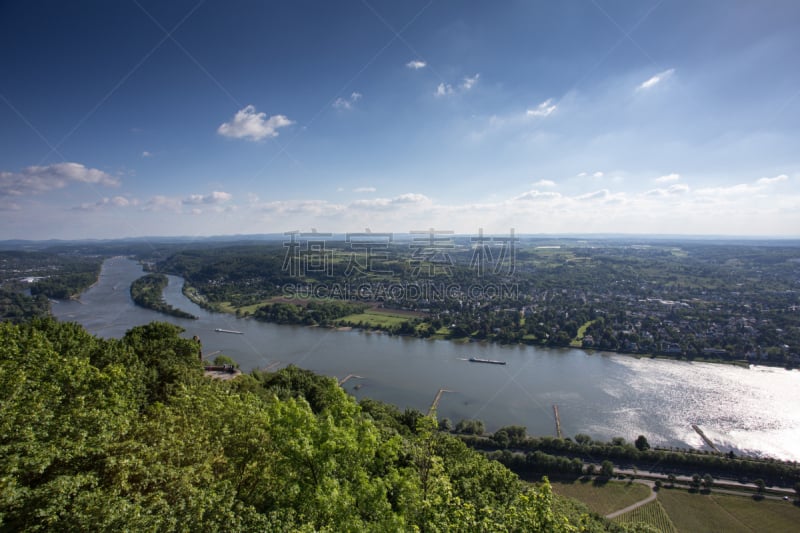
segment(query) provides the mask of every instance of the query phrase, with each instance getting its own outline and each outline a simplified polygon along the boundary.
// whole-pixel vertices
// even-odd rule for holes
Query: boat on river
[[[470,357],[468,360],[471,362],[480,363],[493,364],[504,365],[508,363],[506,361],[489,359],[474,357]]]
[[[219,328],[215,328],[215,332],[223,333],[236,334],[243,334],[243,332],[234,330],[231,330]]]

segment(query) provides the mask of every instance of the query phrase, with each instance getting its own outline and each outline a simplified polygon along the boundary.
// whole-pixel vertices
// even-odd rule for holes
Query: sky
[[[153,0],[78,1],[0,1],[0,239],[64,239],[281,233],[290,231],[383,232],[439,231],[532,234],[597,233],[774,236],[800,236],[800,5],[797,1],[667,0],[462,1],[416,0],[293,1]]]

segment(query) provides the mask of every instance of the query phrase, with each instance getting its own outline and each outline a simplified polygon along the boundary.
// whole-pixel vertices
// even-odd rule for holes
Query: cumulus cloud
[[[755,193],[761,190],[761,187],[749,184],[738,184],[730,186],[710,187],[701,188],[696,190],[696,194],[704,196],[726,196],[747,195]]]
[[[376,188],[374,187],[358,187],[353,189],[353,192],[358,193],[371,193],[376,192]]]
[[[650,190],[644,193],[647,196],[656,196],[660,197],[680,195],[690,192],[690,187],[686,184],[674,184],[666,188],[659,188]]]
[[[413,60],[406,63],[406,67],[411,69],[414,70],[418,70],[426,67],[427,65],[428,64],[424,61],[418,60]]]
[[[105,197],[94,203],[85,203],[73,208],[73,210],[88,211],[94,211],[105,208],[114,207],[124,208],[131,206],[138,206],[139,202],[138,199],[132,198],[128,198],[124,196],[116,196],[112,197]]]
[[[480,77],[480,73],[476,73],[473,77],[464,77],[461,87],[465,90],[470,90],[478,81]]]
[[[601,200],[609,198],[611,195],[610,191],[606,189],[602,189],[597,191],[596,191],[577,196],[575,198],[576,200],[583,201]]]
[[[353,105],[363,97],[362,93],[354,92],[347,99],[339,97],[335,100],[332,105],[335,109],[348,110],[352,109]]]
[[[436,90],[434,94],[435,96],[440,97],[450,95],[455,92],[450,84],[446,84],[442,82],[438,85]]]
[[[214,191],[208,195],[194,194],[183,200],[183,204],[196,205],[205,204],[207,205],[224,203],[230,201],[233,196],[229,193],[221,191]]]
[[[555,187],[556,183],[552,180],[542,179],[533,184],[534,186],[545,187]]]
[[[675,70],[673,69],[668,69],[653,76],[640,84],[637,88],[637,90],[646,90],[651,88],[655,86],[665,80],[669,78],[674,74]]]
[[[527,116],[540,117],[545,117],[550,115],[557,109],[557,105],[553,103],[553,98],[546,100],[538,105],[536,108],[527,110],[526,113]]]
[[[758,179],[756,183],[759,185],[769,185],[774,184],[780,182],[786,181],[789,179],[787,175],[783,174],[771,178],[765,177]]]
[[[535,189],[526,192],[513,198],[514,201],[544,201],[553,200],[561,198],[561,194],[555,192],[543,191],[535,190]]]
[[[278,129],[295,123],[284,115],[275,115],[267,118],[265,113],[256,111],[256,108],[252,105],[247,105],[246,107],[238,111],[231,121],[221,124],[216,132],[221,135],[232,138],[257,141],[267,137],[273,138],[278,136]]]
[[[666,175],[656,178],[655,181],[657,183],[665,183],[672,182],[680,180],[680,175],[676,173],[673,173]]]
[[[605,174],[601,171],[596,171],[592,173],[583,171],[585,172],[581,172],[576,176],[579,177],[585,177],[602,178]]]
[[[391,198],[377,198],[373,199],[357,200],[352,203],[349,207],[365,209],[386,208],[392,208],[400,206],[419,205],[428,204],[432,201],[428,197],[422,194],[412,193],[407,193]]]
[[[71,162],[66,162],[45,166],[32,166],[24,168],[21,172],[8,172],[0,171],[0,196],[21,196],[29,194],[38,194],[57,189],[61,189],[72,183],[83,183],[107,186],[118,186],[120,183],[118,179],[98,169],[88,168],[82,164]]]
[[[142,208],[143,211],[166,211],[181,212],[181,203],[180,199],[167,197],[162,195],[156,195],[146,202]]]

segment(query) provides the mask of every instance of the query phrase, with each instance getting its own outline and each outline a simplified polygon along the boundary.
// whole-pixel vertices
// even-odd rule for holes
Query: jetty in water
[[[561,427],[560,418],[557,404],[553,404],[553,409],[556,426],[556,431],[558,439],[559,438],[563,438]]]
[[[441,388],[437,393],[429,409],[428,414],[430,415],[437,407],[440,401],[443,394],[443,393],[448,392],[453,392],[452,390],[444,389],[446,388]]]
[[[722,453],[713,442],[709,439],[698,425],[693,423],[691,426],[698,434],[705,443],[707,445],[716,453]]]

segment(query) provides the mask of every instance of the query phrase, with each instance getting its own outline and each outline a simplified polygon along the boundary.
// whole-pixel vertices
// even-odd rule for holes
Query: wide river
[[[488,432],[510,424],[525,425],[530,435],[555,435],[553,404],[557,404],[564,436],[586,433],[603,441],[619,435],[630,442],[642,433],[652,444],[699,448],[706,446],[690,425],[695,422],[722,449],[753,453],[800,461],[800,372],[768,367],[741,368],[732,366],[645,359],[576,350],[426,340],[366,332],[277,325],[205,311],[181,294],[183,280],[172,275],[164,296],[168,303],[199,316],[199,320],[179,319],[135,306],[129,296],[129,284],[143,273],[140,265],[128,259],[115,257],[104,264],[99,281],[76,301],[53,303],[53,312],[60,320],[78,322],[95,335],[108,338],[121,336],[131,327],[158,320],[183,326],[186,337],[200,336],[206,356],[219,352],[233,357],[245,371],[256,368],[278,368],[292,364],[341,379],[352,373],[361,377],[348,380],[344,388],[357,397],[370,397],[426,412],[439,389],[446,388],[437,411],[439,418],[484,420]],[[473,356],[507,361],[507,365],[476,364],[465,360]],[[241,335],[214,332],[218,328],[241,331]]]

